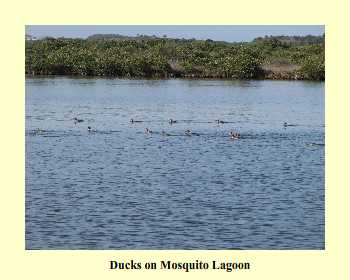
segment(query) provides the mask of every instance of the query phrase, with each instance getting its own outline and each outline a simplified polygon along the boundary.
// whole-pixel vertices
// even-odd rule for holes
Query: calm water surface
[[[242,81],[180,80],[147,80],[37,78],[26,80],[26,249],[325,249],[324,180],[324,83],[292,81]],[[243,138],[232,141],[227,134],[232,130],[239,131]],[[198,134],[190,137],[183,134],[187,128]],[[169,125],[168,118],[179,120],[177,124]],[[217,125],[215,119],[221,119],[229,123]],[[155,132],[145,136],[146,126]],[[74,125],[73,117],[85,120]],[[40,133],[32,133],[35,128],[45,129]],[[130,118],[144,122],[131,124]],[[97,132],[87,132],[88,125]],[[285,128],[284,121],[294,125]],[[159,134],[164,130],[168,135]]]

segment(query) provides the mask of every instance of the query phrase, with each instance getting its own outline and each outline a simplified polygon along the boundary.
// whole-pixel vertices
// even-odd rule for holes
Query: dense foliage
[[[26,74],[35,75],[71,75],[94,76],[133,77],[157,77],[161,78],[176,77],[217,78],[240,79],[269,78],[290,78],[320,80],[324,80],[324,37],[312,38],[306,43],[299,38],[291,43],[284,38],[273,37],[259,38],[250,43],[233,43],[197,40],[159,38],[152,36],[129,37],[114,35],[95,35],[86,39],[48,38],[32,41],[26,40]],[[278,71],[273,70],[277,64]],[[280,75],[279,71],[284,74]]]

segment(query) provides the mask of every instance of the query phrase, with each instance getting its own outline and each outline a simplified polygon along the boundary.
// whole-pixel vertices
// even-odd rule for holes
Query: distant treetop
[[[320,36],[309,35],[303,36],[271,36],[259,37],[254,39],[253,42],[263,42],[277,40],[283,44],[293,45],[296,46],[308,45],[315,44],[320,44],[324,43],[325,39],[325,34],[324,34]]]

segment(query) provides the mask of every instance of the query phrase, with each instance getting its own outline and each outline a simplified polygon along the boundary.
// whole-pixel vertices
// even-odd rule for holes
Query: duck
[[[77,123],[84,122],[84,120],[83,119],[79,119],[75,117],[74,120],[73,118],[75,125]]]
[[[33,131],[34,134],[45,132],[45,130],[38,128],[34,130]]]
[[[88,132],[96,132],[96,130],[91,128],[92,127],[88,126]]]
[[[239,139],[240,138],[240,134],[232,131],[231,130],[229,134],[231,139]]]
[[[169,124],[177,123],[177,120],[173,120],[171,117],[169,120]]]
[[[154,132],[148,128],[145,128],[145,132],[146,134],[150,134]]]
[[[289,124],[286,122],[285,121],[283,125],[284,127],[291,126],[298,126],[294,124]]]
[[[215,120],[216,123],[219,124],[223,124],[227,122],[217,119],[219,120]]]
[[[189,129],[185,131],[185,135],[187,136],[191,136],[192,135],[192,131]]]
[[[314,143],[308,143],[305,145],[310,146],[325,146],[325,144],[323,143],[316,143],[312,142]]]
[[[139,123],[143,121],[135,120],[132,118],[130,120],[131,123]]]

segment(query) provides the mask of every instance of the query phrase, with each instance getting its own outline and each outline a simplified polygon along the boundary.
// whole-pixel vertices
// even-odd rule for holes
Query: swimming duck
[[[45,130],[38,128],[34,130],[33,131],[34,134],[45,132]]]
[[[222,124],[226,122],[221,120],[217,119],[219,120],[215,120],[217,124]]]
[[[173,120],[172,118],[170,119],[169,120],[169,124],[177,123],[177,120]]]
[[[73,119],[75,124],[78,123],[85,121],[83,119],[79,119],[75,117],[74,119]]]
[[[185,135],[187,136],[191,136],[192,135],[192,131],[189,129],[185,131]]]
[[[289,124],[286,122],[285,121],[283,125],[284,127],[291,126],[298,126],[294,124]]]
[[[239,139],[240,138],[240,134],[238,133],[236,133],[232,131],[231,130],[229,134],[231,139]]]
[[[152,131],[148,128],[146,128],[145,131],[146,134],[150,134],[154,132]]]
[[[130,120],[131,123],[139,123],[143,121],[135,120],[132,118]]]
[[[92,129],[89,125],[88,128],[88,132],[96,132],[97,130],[96,129]]]

